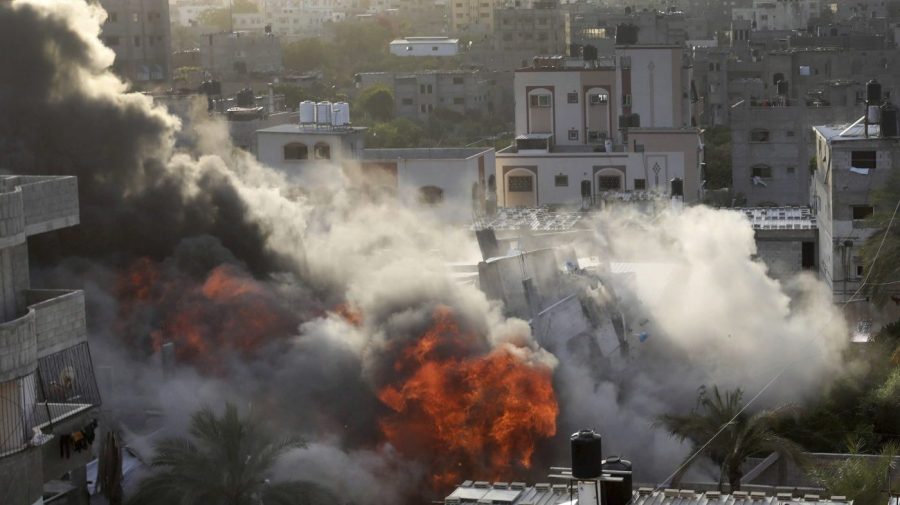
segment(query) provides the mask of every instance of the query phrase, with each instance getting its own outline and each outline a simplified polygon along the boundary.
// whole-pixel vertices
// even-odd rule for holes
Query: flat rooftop
[[[483,219],[477,225],[481,229],[490,228],[496,230],[527,230],[537,232],[567,231],[578,228],[587,223],[588,214],[579,211],[562,209],[556,209],[548,207],[528,207],[518,208],[506,207],[498,209],[495,215]]]
[[[371,161],[384,160],[411,159],[434,160],[443,160],[466,159],[491,151],[492,148],[477,147],[475,148],[367,148],[362,151],[362,159]]]
[[[880,127],[876,124],[870,124],[868,129],[869,137],[865,136],[865,127],[863,122],[857,123],[813,126],[816,131],[829,141],[834,142],[857,140],[880,140]]]
[[[422,44],[435,43],[450,43],[457,44],[459,39],[440,36],[422,36],[420,37],[408,37],[396,39],[391,42],[391,44],[401,44],[418,43]]]
[[[314,125],[300,125],[296,123],[286,123],[258,130],[256,132],[271,133],[298,134],[297,133],[317,135],[343,135],[347,134],[364,132],[369,128],[363,127],[317,127]]]
[[[813,230],[817,229],[817,221],[816,217],[812,215],[810,208],[806,207],[752,207],[748,208],[736,208],[735,211],[742,212],[750,222],[753,228],[759,230]]]

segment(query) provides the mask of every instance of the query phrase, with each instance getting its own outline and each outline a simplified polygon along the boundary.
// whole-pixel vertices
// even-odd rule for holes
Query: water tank
[[[676,197],[674,196],[683,197],[684,195],[683,182],[684,181],[680,178],[675,177],[670,181],[671,191],[671,196]]]
[[[596,61],[598,58],[598,50],[595,46],[591,45],[587,45],[582,48],[582,55],[584,61]]]
[[[601,436],[592,430],[582,430],[571,435],[572,476],[577,479],[593,479],[601,476],[602,472],[602,449]]]
[[[253,90],[249,88],[244,88],[239,91],[236,95],[236,105],[239,107],[253,107],[255,104],[255,96]]]
[[[638,43],[638,33],[639,29],[637,26],[630,24],[619,24],[616,29],[615,41],[616,45],[633,45]]]
[[[349,104],[345,102],[338,102],[333,104],[332,125],[336,127],[346,127],[350,125],[350,115]]]
[[[632,500],[632,474],[631,476],[632,465],[630,461],[622,459],[616,456],[607,458],[602,464],[602,468],[604,472],[608,472],[611,476],[622,478],[622,482],[602,481],[601,486],[602,503],[605,505],[626,505]]]
[[[880,136],[886,138],[891,138],[900,136],[900,125],[898,125],[898,112],[896,107],[889,103],[887,103],[881,108],[880,129]]]
[[[613,152],[613,143],[611,139],[606,139],[604,143],[605,152],[609,153]]]
[[[315,124],[316,107],[316,103],[312,101],[302,101],[299,105],[299,120],[300,124]]]
[[[871,79],[866,85],[866,105],[880,105],[881,103],[882,85],[875,79]]]
[[[318,102],[316,105],[316,125],[331,125],[332,111],[332,103],[327,101],[323,102]]]

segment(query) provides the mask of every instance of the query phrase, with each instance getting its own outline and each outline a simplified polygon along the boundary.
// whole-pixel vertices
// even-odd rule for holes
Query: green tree
[[[731,187],[732,183],[732,154],[731,133],[728,127],[717,126],[706,129],[703,135],[705,144],[704,153],[704,160],[706,164],[706,171],[704,175],[707,190],[713,190]]]
[[[227,8],[217,8],[215,9],[210,9],[205,11],[198,16],[198,21],[200,25],[213,27],[222,31],[227,31],[231,30],[232,26],[231,11]]]
[[[240,417],[235,405],[227,404],[221,418],[206,406],[192,415],[189,427],[189,438],[168,438],[157,443],[151,465],[155,472],[141,482],[138,490],[130,501],[130,505],[158,505],[176,503],[182,505],[255,505],[259,503],[278,505],[308,505],[313,501],[321,501],[322,493],[313,485],[296,481],[268,482],[267,478],[279,457],[290,449],[304,447],[304,441],[291,437],[277,439],[264,430],[256,420]]]
[[[727,481],[732,492],[740,489],[743,474],[741,466],[748,457],[776,452],[781,456],[798,463],[802,461],[802,448],[797,444],[777,434],[773,430],[777,421],[786,416],[794,408],[786,406],[773,410],[764,410],[752,415],[742,412],[742,389],[722,392],[715,385],[711,395],[702,392],[698,399],[698,408],[686,415],[662,415],[656,422],[682,441],[689,440],[693,443],[692,454],[698,450],[708,441],[713,440],[701,451],[720,467],[719,488]],[[686,462],[673,479],[673,484],[680,480],[692,463],[697,462],[696,457]],[[724,427],[724,431],[716,435]]]
[[[329,58],[329,54],[325,46],[319,38],[306,38],[291,42],[285,45],[283,52],[283,60],[285,68],[299,72],[307,72],[322,68]]]
[[[874,299],[877,303],[884,304],[888,299],[890,294],[900,289],[900,239],[900,220],[890,221],[900,202],[900,174],[896,171],[891,171],[888,181],[884,186],[873,192],[874,213],[868,221],[868,225],[876,229],[875,233],[865,242],[861,249],[861,253],[864,263],[864,267],[868,275],[866,290]],[[882,238],[885,242],[881,246]]]
[[[394,96],[392,90],[385,85],[380,85],[371,86],[362,91],[357,100],[357,105],[359,109],[375,122],[386,122],[392,120],[394,113]]]
[[[852,440],[848,442],[849,457],[840,461],[828,464],[823,467],[814,469],[810,473],[812,478],[825,488],[832,495],[844,496],[853,501],[854,505],[882,505],[889,502],[889,491],[892,473],[895,468],[895,463],[894,459],[898,452],[898,447],[894,444],[889,444],[882,449],[880,455],[874,456],[867,456],[861,453],[862,443],[857,440]]]
[[[405,118],[399,118],[389,122],[383,123],[379,123],[369,128],[367,132],[366,145],[378,148],[391,148],[420,147],[424,136],[423,128],[419,125]]]

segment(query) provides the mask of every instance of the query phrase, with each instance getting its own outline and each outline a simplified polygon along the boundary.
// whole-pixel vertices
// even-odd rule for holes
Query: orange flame
[[[510,479],[518,470],[530,468],[536,444],[540,439],[555,436],[558,407],[552,385],[551,369],[527,364],[505,350],[495,350],[485,355],[472,355],[476,336],[461,331],[449,308],[438,308],[433,315],[433,324],[425,334],[411,346],[402,351],[393,368],[403,378],[378,390],[378,397],[393,412],[378,424],[385,438],[403,453],[430,463],[432,488],[444,490],[460,482],[464,476],[495,480]]]

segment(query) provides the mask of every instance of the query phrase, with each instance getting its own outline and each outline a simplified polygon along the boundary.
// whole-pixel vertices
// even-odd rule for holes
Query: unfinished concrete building
[[[0,404],[0,499],[6,505],[32,505],[86,486],[85,465],[93,458],[91,449],[96,425],[93,419],[100,397],[93,370],[87,337],[83,291],[76,290],[36,289],[30,285],[27,237],[79,224],[79,212],[77,185],[75,177],[0,176],[0,393],[5,401]]]

